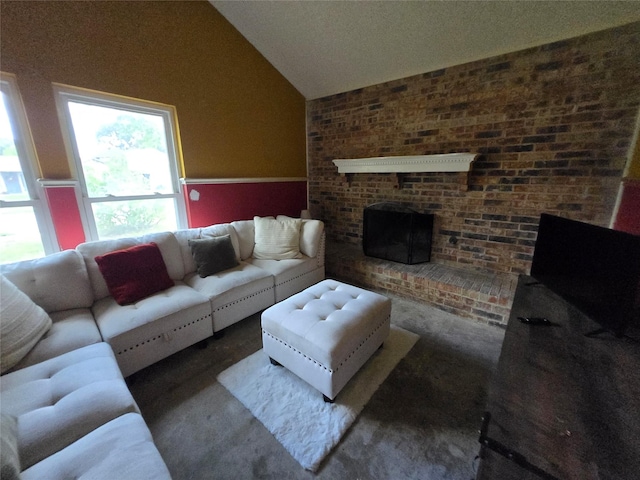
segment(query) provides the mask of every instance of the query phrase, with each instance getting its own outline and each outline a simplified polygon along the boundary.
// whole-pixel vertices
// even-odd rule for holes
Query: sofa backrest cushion
[[[3,265],[0,270],[6,277],[38,305],[48,313],[78,308],[90,308],[94,301],[94,295],[89,280],[89,276],[82,255],[76,250],[65,250],[41,258]]]
[[[185,277],[184,263],[182,259],[180,246],[174,234],[170,232],[163,232],[145,235],[136,238],[137,243],[156,243],[161,253],[170,278],[174,280],[181,280]]]
[[[28,296],[4,276],[0,274],[0,342],[1,346],[0,353],[0,374],[3,374],[22,360],[50,328],[52,324],[51,319],[43,309],[32,301]]]
[[[120,306],[134,303],[153,294],[167,289],[174,286],[174,282],[168,275],[166,266],[157,244],[152,242],[147,244],[140,244],[129,248],[108,253],[104,255],[95,256],[95,260],[106,283],[110,294]]]
[[[201,228],[192,228],[175,231],[174,233],[179,245],[185,269],[185,275],[196,272],[197,268],[189,245],[189,241],[195,239],[199,239]]]
[[[324,226],[323,222],[313,219],[303,219],[301,229],[300,248],[302,253],[313,258],[318,254],[321,238],[324,231]]]
[[[82,254],[86,267],[95,299],[98,300],[109,296],[109,290],[96,262],[94,257],[114,251],[131,247],[136,245],[136,241],[132,238],[124,238],[122,239],[106,240],[84,243],[77,246],[76,249]]]
[[[235,221],[230,223],[236,233],[238,238],[240,255],[241,259],[245,260],[252,257],[255,241],[255,229],[253,220],[244,220],[240,221]]]
[[[77,250],[83,255],[95,299],[99,300],[110,295],[108,288],[95,260],[96,256],[103,255],[107,253],[128,248],[140,244],[155,242],[160,251],[169,275],[172,280],[182,280],[186,274],[180,246],[175,236],[170,232],[161,232],[137,237],[89,242],[78,245]]]
[[[175,231],[174,234],[181,250],[185,271],[185,275],[196,272],[197,266],[193,258],[191,247],[189,245],[189,240],[204,239],[228,235],[229,234],[236,258],[240,262],[240,248],[238,242],[238,236],[236,232],[231,226],[231,224],[226,223],[224,224],[217,224],[205,227],[186,229]]]
[[[237,234],[234,228],[228,222],[223,224],[216,224],[206,227],[202,227],[200,233],[200,238],[204,239],[214,237],[219,237],[229,235],[230,239],[236,255],[236,258],[239,262],[241,259],[239,243]]]

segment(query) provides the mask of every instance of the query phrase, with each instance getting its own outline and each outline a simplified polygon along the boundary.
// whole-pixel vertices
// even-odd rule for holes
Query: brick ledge
[[[331,242],[327,244],[326,261],[327,276],[392,293],[414,300],[428,303],[436,307],[459,316],[476,320],[483,323],[506,326],[516,287],[518,276],[514,274],[483,272],[465,268],[433,263],[427,263],[408,265],[365,256],[360,247],[352,244]]]

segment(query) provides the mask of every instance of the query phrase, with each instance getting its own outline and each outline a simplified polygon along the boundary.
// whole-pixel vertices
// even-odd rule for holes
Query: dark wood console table
[[[606,333],[593,337],[583,335],[599,326],[529,276],[520,276],[499,362],[490,391],[486,409],[489,414],[483,423],[479,465],[477,479],[522,480],[549,478],[580,480],[601,479],[630,480],[640,478],[640,343]],[[538,326],[524,324],[517,319],[521,317],[546,317],[558,326]]]

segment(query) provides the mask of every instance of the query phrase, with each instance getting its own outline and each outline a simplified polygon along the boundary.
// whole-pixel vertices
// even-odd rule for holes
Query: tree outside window
[[[91,232],[90,238],[111,238],[133,236],[185,227],[185,210],[178,180],[178,173],[171,111],[157,106],[148,106],[140,101],[111,100],[103,94],[93,97],[86,93],[76,94],[60,90],[60,97],[64,103],[69,135],[73,149],[75,164],[82,187],[86,213]]]

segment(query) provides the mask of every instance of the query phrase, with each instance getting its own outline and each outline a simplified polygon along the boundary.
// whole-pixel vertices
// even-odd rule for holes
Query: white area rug
[[[261,349],[221,373],[217,378],[275,437],[296,460],[307,470],[316,471],[323,459],[339,441],[374,393],[404,356],[409,352],[420,336],[395,326],[391,326],[391,332],[382,349],[377,351],[336,397],[335,403],[325,403],[321,393],[284,368],[271,365],[268,357]]]

